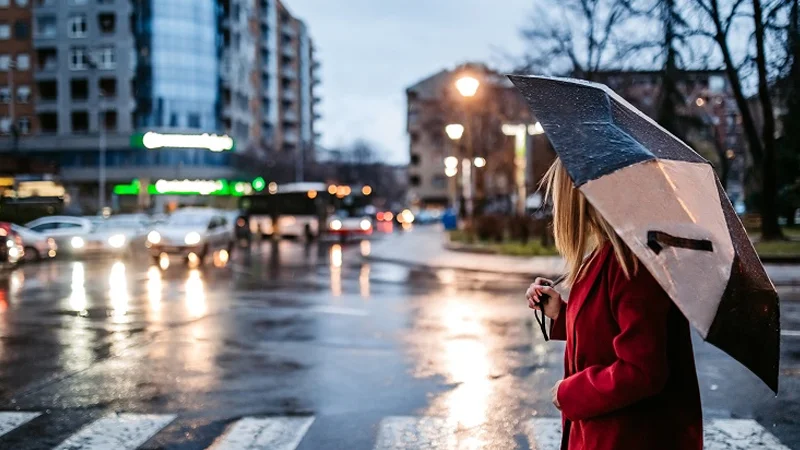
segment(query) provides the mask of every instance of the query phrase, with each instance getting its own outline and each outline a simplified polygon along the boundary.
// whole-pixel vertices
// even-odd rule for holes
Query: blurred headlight
[[[197,244],[201,241],[201,237],[199,233],[195,232],[189,232],[185,237],[184,241],[186,245],[193,245]]]
[[[13,240],[9,239],[7,240],[6,241],[6,246],[9,248],[14,248],[16,244],[15,243]]]
[[[125,245],[126,241],[126,237],[121,234],[117,234],[110,237],[109,236],[108,242],[111,247],[116,248],[121,248]]]
[[[20,252],[19,251],[16,247],[13,247],[9,249],[8,254],[10,257],[15,259],[19,257],[20,256]]]
[[[148,234],[147,238],[149,242],[153,244],[157,244],[161,242],[161,234],[156,231],[152,231]]]
[[[329,225],[330,229],[336,231],[341,230],[342,226],[342,222],[340,220],[336,219],[332,221],[331,221]]]
[[[366,231],[370,229],[371,228],[371,224],[369,220],[365,219],[364,219],[360,222],[360,226],[363,231]]]
[[[79,237],[73,237],[70,242],[71,245],[73,249],[80,249],[84,247],[85,246],[85,242],[83,238]]]

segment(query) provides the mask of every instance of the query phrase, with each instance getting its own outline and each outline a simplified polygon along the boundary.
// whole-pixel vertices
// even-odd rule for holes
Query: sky
[[[317,57],[321,64],[321,119],[318,128],[322,135],[321,145],[326,148],[344,148],[357,139],[364,139],[374,146],[384,161],[397,164],[408,162],[408,140],[405,130],[406,105],[405,88],[445,68],[452,68],[465,61],[483,61],[502,69],[510,66],[510,59],[504,55],[521,55],[525,46],[519,36],[519,29],[531,16],[535,2],[531,0],[394,0],[284,0],[285,4],[293,15],[305,21],[317,49]]]

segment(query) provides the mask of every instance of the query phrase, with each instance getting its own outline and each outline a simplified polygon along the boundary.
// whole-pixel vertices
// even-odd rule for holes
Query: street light
[[[455,177],[457,174],[457,168],[453,167],[446,167],[445,170],[445,175],[450,178]]]
[[[478,168],[481,168],[485,166],[486,164],[486,159],[482,157],[476,157],[473,162],[474,166]]]
[[[451,140],[459,140],[463,136],[464,130],[464,126],[456,123],[457,124],[450,124],[445,127],[445,131],[448,136]]]
[[[481,83],[476,78],[469,76],[463,76],[457,80],[455,84],[458,91],[464,97],[473,97],[476,93]]]
[[[448,168],[456,169],[458,164],[458,160],[455,156],[450,156],[446,158],[445,157],[444,162],[444,163],[447,169]]]

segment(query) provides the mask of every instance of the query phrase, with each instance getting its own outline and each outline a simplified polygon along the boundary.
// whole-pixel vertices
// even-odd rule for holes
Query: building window
[[[71,70],[84,70],[88,68],[88,51],[84,48],[72,48],[70,51],[69,66]]]
[[[421,183],[420,177],[417,175],[413,175],[409,177],[409,179],[410,185],[416,187],[420,185]]]
[[[58,65],[57,50],[54,48],[43,48],[37,50],[37,59],[38,69],[44,71],[52,71],[57,69]]]
[[[56,0],[38,0],[38,6],[55,6],[56,2]]]
[[[15,0],[16,5],[19,7],[25,7],[29,4],[28,0]]]
[[[51,112],[46,113],[42,113],[38,115],[39,121],[39,125],[43,133],[53,133],[57,132],[58,126],[58,117],[57,113]]]
[[[0,87],[0,103],[8,104],[11,100],[11,92],[9,87],[7,86],[2,86],[4,87]]]
[[[103,47],[98,50],[96,55],[98,68],[105,69],[114,69],[116,65],[115,51],[115,47]]]
[[[72,79],[70,83],[71,91],[71,100],[85,100],[89,98],[88,79]]]
[[[0,24],[0,40],[5,40],[10,39],[11,35],[11,31],[10,26],[9,24]]]
[[[72,132],[77,133],[86,133],[89,131],[89,127],[88,112],[84,111],[75,111],[71,113],[71,120]]]
[[[73,5],[84,5],[88,4],[88,1],[90,0],[70,0],[70,3]]]
[[[24,40],[29,38],[30,34],[30,26],[28,21],[22,20],[17,20],[14,25],[14,35],[17,40]]]
[[[44,101],[55,101],[57,98],[57,82],[54,80],[49,80],[47,81],[42,81],[38,82],[37,87],[38,96],[39,100]]]
[[[30,133],[30,119],[27,117],[21,117],[18,121],[18,129],[20,134],[22,134],[26,135]]]
[[[38,37],[45,38],[52,38],[56,37],[57,33],[57,24],[55,16],[41,16],[36,18],[36,33]]]
[[[1,118],[0,119],[0,133],[5,134],[6,134],[10,133],[11,129],[12,121],[10,117],[3,117]]]
[[[10,69],[11,61],[11,56],[7,54],[4,54],[0,55],[0,71],[7,71]]]
[[[100,113],[101,123],[103,123],[104,129],[108,131],[116,131],[117,127],[117,117],[118,119],[117,111],[111,110]]]
[[[415,166],[419,165],[420,161],[420,156],[417,154],[411,154],[410,160],[410,164],[413,166]]]
[[[188,127],[197,129],[201,128],[201,124],[200,115],[196,113],[190,113],[188,116]]]
[[[22,85],[17,88],[17,102],[22,104],[29,103],[30,99],[31,91],[30,86]]]
[[[442,189],[446,187],[447,185],[447,179],[445,176],[441,175],[435,175],[432,180],[432,186],[437,189]]]
[[[86,16],[82,15],[74,15],[69,18],[67,25],[68,32],[68,36],[72,38],[81,38],[86,37],[87,33],[87,25]]]
[[[26,71],[30,69],[30,55],[26,54],[18,54],[16,62],[16,70],[21,71]]]
[[[115,32],[115,27],[116,17],[114,13],[102,13],[98,15],[98,27],[102,33],[110,34]]]
[[[10,4],[10,0],[0,0],[0,7],[8,7]]]
[[[115,78],[101,78],[98,83],[100,92],[104,97],[109,98],[115,98],[117,94],[117,83]]]

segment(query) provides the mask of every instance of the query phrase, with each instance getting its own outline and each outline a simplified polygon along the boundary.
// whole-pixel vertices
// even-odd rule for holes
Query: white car
[[[24,248],[24,254],[23,259],[26,261],[34,261],[43,260],[55,257],[57,253],[57,245],[55,239],[22,226],[12,224],[10,228],[21,237]]]
[[[339,240],[344,241],[353,236],[370,236],[373,232],[373,224],[371,219],[367,216],[349,216],[345,213],[339,213],[330,217],[327,222],[327,234],[330,236],[337,236]]]
[[[103,253],[129,256],[134,248],[141,248],[148,230],[146,222],[136,215],[119,215],[117,216],[112,216],[96,225],[91,234],[86,237],[87,247],[94,249],[99,253]]]
[[[53,238],[57,246],[62,253],[80,254],[92,249],[87,249],[87,238],[93,230],[93,226],[91,221],[85,218],[68,216],[47,216],[35,220],[26,224],[25,227],[35,232],[43,234],[44,236]]]
[[[158,226],[148,233],[146,245],[149,249],[151,257],[158,263],[165,256],[170,257],[177,256],[185,259],[187,263],[202,263],[206,257],[221,249],[230,252],[233,246],[233,239],[224,212],[208,209],[184,209],[173,213],[165,224]]]

